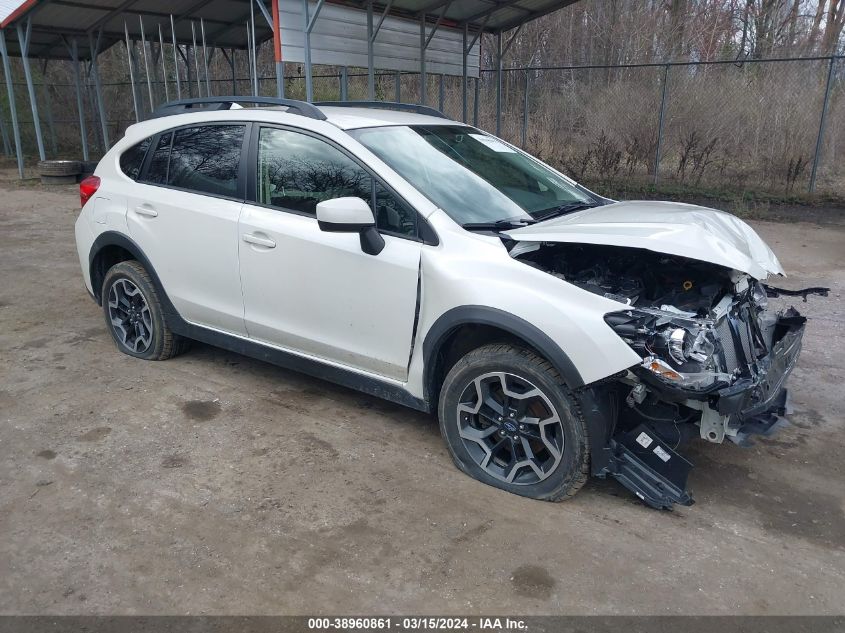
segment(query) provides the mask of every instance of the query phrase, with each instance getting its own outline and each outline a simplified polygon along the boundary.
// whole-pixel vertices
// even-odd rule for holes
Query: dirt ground
[[[79,205],[75,188],[20,187],[0,184],[0,614],[314,614],[318,613],[611,614],[842,614],[845,609],[845,320],[845,226],[755,223],[790,273],[783,286],[827,285],[834,289],[828,299],[813,298],[797,307],[811,317],[802,358],[791,382],[796,411],[790,428],[750,449],[699,443],[689,454],[696,466],[690,480],[697,504],[668,513],[647,509],[616,483],[593,480],[571,502],[552,504],[522,499],[476,483],[453,468],[433,418],[313,379],[200,344],[183,357],[161,363],[142,362],[116,352],[98,309],[83,289],[72,229]]]

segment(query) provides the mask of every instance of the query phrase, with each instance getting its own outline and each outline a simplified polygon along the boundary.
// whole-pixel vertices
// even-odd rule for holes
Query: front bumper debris
[[[806,319],[793,309],[789,309],[776,320],[771,333],[769,353],[759,358],[747,360],[741,376],[734,384],[703,393],[681,395],[679,388],[648,380],[648,387],[667,402],[677,403],[700,412],[700,437],[712,442],[721,442],[726,438],[741,446],[750,446],[752,437],[772,435],[786,424],[785,416],[791,412],[788,392],[784,386],[800,355]],[[599,460],[593,474],[614,477],[651,508],[670,509],[674,504],[691,505],[694,499],[686,489],[687,478],[693,465],[676,451],[679,441],[670,446],[661,436],[655,423],[643,418],[640,424],[631,430],[618,432],[611,437],[603,452],[594,455],[594,461]]]

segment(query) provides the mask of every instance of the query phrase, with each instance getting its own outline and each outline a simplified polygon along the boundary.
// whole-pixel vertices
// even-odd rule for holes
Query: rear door
[[[421,242],[417,237],[418,221],[416,211],[344,150],[322,137],[301,130],[256,125],[253,132],[255,175],[240,221],[240,262],[246,324],[250,337],[351,367],[401,380],[406,379],[417,304]],[[374,209],[378,227],[387,246],[376,256],[363,253],[357,233],[324,232],[319,228],[315,213],[317,202],[345,196],[361,197]]]
[[[170,299],[182,317],[189,322],[236,334],[246,335],[238,262],[238,219],[243,204],[246,167],[241,158],[249,124],[228,122],[187,126],[164,132],[154,137],[141,176],[128,201],[127,219],[130,235],[151,261]]]

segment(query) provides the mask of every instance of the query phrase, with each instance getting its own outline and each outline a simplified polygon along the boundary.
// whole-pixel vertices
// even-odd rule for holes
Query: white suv
[[[298,370],[436,415],[457,467],[483,482],[531,498],[557,500],[573,495],[590,475],[615,477],[654,508],[691,503],[685,479],[691,466],[675,449],[692,437],[746,443],[750,434],[771,432],[787,407],[784,380],[797,361],[805,320],[792,309],[780,314],[767,311],[765,277],[784,273],[774,254],[749,226],[729,214],[690,205],[659,202],[613,202],[590,191],[508,143],[424,107],[395,104],[312,104],[286,100],[221,97],[168,103],[153,119],[132,126],[81,185],[82,211],[76,225],[76,241],[85,284],[103,310],[109,330],[121,352],[146,360],[164,360],[181,352],[194,339]]]

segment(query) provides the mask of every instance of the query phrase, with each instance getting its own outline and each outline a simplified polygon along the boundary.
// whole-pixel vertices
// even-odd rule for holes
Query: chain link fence
[[[462,77],[427,74],[426,104],[442,110],[446,115],[497,134],[582,181],[618,186],[651,184],[792,194],[810,191],[845,195],[845,57],[607,66],[504,68],[499,90],[496,70],[483,70],[479,78],[468,78],[465,103]],[[52,81],[35,85],[47,153],[53,157],[78,156],[80,140],[76,94],[72,82]],[[316,69],[313,78],[314,100],[367,100],[369,79],[365,69]],[[130,81],[103,83],[110,142],[136,121]],[[379,72],[375,74],[375,100],[421,103],[419,73]],[[204,94],[253,94],[253,85],[247,76],[228,77],[218,70],[208,82],[182,79],[182,97]],[[150,80],[135,72],[139,117],[147,117],[152,107],[176,96],[176,84]],[[83,87],[87,138],[93,157],[105,146],[91,79]],[[37,154],[26,85],[16,82],[17,107],[26,154]],[[305,78],[294,73],[285,78],[286,97],[304,99]],[[275,77],[268,75],[258,79],[258,93],[269,96],[277,94]],[[0,110],[7,136],[11,133],[8,103],[4,98]],[[120,60],[114,60],[115,68],[101,70],[119,72]]]

